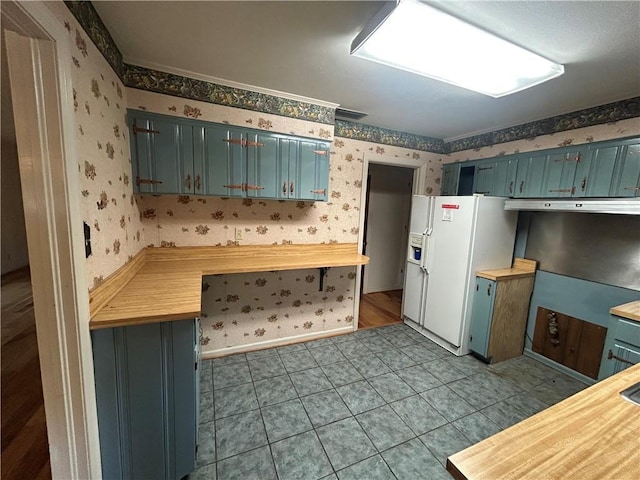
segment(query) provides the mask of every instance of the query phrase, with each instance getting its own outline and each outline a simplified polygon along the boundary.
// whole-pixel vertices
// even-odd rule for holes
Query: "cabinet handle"
[[[627,190],[633,190],[637,191],[640,190],[640,187],[625,187],[622,189]]]
[[[521,182],[519,188],[519,193],[523,193],[524,180],[522,181]]]
[[[567,188],[569,189],[549,189],[548,192],[552,192],[554,193],[559,192],[570,193],[574,193],[571,191],[575,189],[571,188]]]
[[[160,131],[148,129],[137,127],[138,126],[134,124],[132,129],[134,134],[141,133],[155,133],[159,134],[161,132]]]
[[[487,291],[487,295],[490,296],[491,294],[491,284],[488,284]]]
[[[285,180],[283,183],[282,189],[282,193],[285,194],[287,193],[287,183]]]
[[[326,189],[319,189],[317,190],[311,190],[311,194],[312,193],[320,195],[326,195]]]
[[[191,190],[191,176],[192,175],[188,174],[185,181],[186,186],[188,190]]]
[[[294,192],[294,183],[292,180],[290,183],[290,194],[293,194]]]
[[[608,360],[614,359],[631,365],[635,365],[634,363],[628,360],[618,356],[614,354],[613,353],[611,349],[609,349],[607,357]]]
[[[493,166],[488,166],[490,167],[478,167],[478,171],[488,170],[492,170],[493,168]]]
[[[586,176],[582,179],[581,186],[581,191],[584,191],[586,187],[587,182],[587,178]]]
[[[149,179],[142,179],[138,177],[136,177],[136,184],[138,185],[145,184],[149,184],[153,185],[155,184],[159,184],[163,183],[162,181]]]
[[[223,185],[223,188],[234,189],[239,189],[243,191],[244,191],[244,184],[232,184],[228,185]]]
[[[511,181],[509,185],[509,193],[513,193],[513,191],[514,181]]]
[[[490,191],[477,191],[473,193],[480,194],[490,194]]]
[[[200,191],[201,189],[201,178],[199,174],[198,174],[195,179],[195,187],[196,191]]]

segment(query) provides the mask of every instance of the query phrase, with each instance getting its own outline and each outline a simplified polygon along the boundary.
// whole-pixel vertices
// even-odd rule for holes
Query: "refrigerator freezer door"
[[[426,267],[429,272],[429,287],[426,293],[424,321],[424,327],[453,345],[460,346],[463,317],[469,278],[469,260],[474,228],[477,206],[475,197],[467,196],[463,197],[436,197],[432,224],[433,231],[430,237],[426,261]]]
[[[410,226],[410,232],[424,234],[429,225],[429,215],[431,202],[436,197],[420,195],[414,195],[412,198]]]
[[[403,316],[419,324],[422,322],[422,311],[424,300],[426,276],[423,270],[419,264],[411,263],[407,263],[406,268],[405,282],[403,294]]]

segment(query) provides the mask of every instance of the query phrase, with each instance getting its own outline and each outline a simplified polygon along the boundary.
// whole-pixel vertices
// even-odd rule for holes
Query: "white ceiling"
[[[349,56],[350,43],[384,2],[297,1],[211,2],[95,1],[94,5],[128,63],[209,79],[215,83],[254,86],[339,104],[343,107],[368,113],[361,123],[450,140],[520,124],[640,95],[640,1],[458,1],[430,2],[445,10],[544,56],[565,65],[565,74],[559,78],[509,96],[496,99],[423,77]]]

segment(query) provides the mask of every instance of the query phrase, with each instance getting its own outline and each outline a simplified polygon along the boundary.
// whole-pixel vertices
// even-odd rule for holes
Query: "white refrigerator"
[[[468,355],[469,332],[476,271],[489,269],[506,268],[511,266],[516,232],[517,212],[504,210],[505,198],[476,195],[472,196],[447,196],[443,197],[414,195],[412,201],[410,228],[404,286],[402,310],[405,323],[456,355]]]

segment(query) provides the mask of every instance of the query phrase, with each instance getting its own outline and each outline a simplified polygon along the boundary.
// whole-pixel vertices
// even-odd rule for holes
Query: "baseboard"
[[[529,357],[542,363],[556,370],[588,385],[594,385],[597,381],[591,378],[569,368],[552,360],[529,349],[525,348],[524,355]]]
[[[220,349],[207,351],[203,350],[201,354],[202,359],[210,359],[238,353],[243,353],[275,347],[282,346],[336,336],[351,333],[355,331],[354,326],[350,326],[328,331],[317,332],[287,337],[231,347],[227,347]]]

